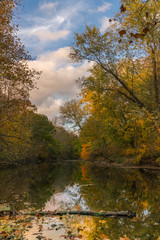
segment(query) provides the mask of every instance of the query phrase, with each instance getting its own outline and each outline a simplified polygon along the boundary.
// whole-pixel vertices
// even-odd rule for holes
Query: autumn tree
[[[35,86],[35,81],[38,77],[39,73],[34,70],[31,70],[28,65],[28,61],[31,60],[31,56],[26,52],[24,47],[17,35],[18,28],[13,22],[13,18],[15,9],[19,1],[13,0],[2,0],[0,3],[0,149],[6,148],[6,152],[11,152],[11,144],[20,145],[16,141],[19,139],[26,141],[24,136],[25,132],[17,130],[19,125],[19,128],[21,124],[17,125],[17,120],[23,118],[25,111],[29,108],[33,108],[29,99],[30,92]]]
[[[69,101],[68,101],[64,103],[64,105],[60,107],[60,111],[61,117],[60,117],[63,123],[63,124],[67,124],[70,128],[73,128],[73,130],[78,130],[76,131],[82,130],[82,126],[84,121],[87,116],[87,113],[84,106],[82,106],[82,103],[78,100],[74,99]]]
[[[31,56],[26,53],[24,47],[17,36],[17,32],[18,28],[13,24],[12,19],[14,11],[16,5],[16,1],[12,0],[8,1],[9,0],[2,0],[0,3],[0,13],[1,19],[0,36],[1,34],[0,42],[1,48],[0,57],[1,61],[0,68],[1,66],[0,81],[0,88],[1,96],[7,105],[10,101],[12,105],[15,103],[20,105],[27,106],[29,103],[29,94],[30,90],[34,88],[35,83],[34,82],[37,72],[29,68],[27,61],[31,60]]]
[[[94,62],[93,67],[90,71],[91,75],[86,78],[84,77],[79,80],[81,91],[82,103],[89,108],[89,116],[83,124],[80,134],[84,151],[91,153],[101,144],[97,140],[103,139],[105,143],[105,150],[107,149],[107,153],[116,152],[121,155],[137,155],[137,160],[146,157],[151,157],[160,153],[158,147],[160,130],[159,123],[160,119],[159,110],[159,89],[160,73],[158,65],[159,61],[159,51],[160,47],[159,30],[160,25],[159,18],[159,1],[154,1],[150,0],[145,2],[140,0],[135,0],[131,1],[122,1],[120,11],[115,18],[108,20],[114,23],[103,32],[98,28],[94,26],[86,26],[85,31],[81,34],[75,34],[75,41],[71,49],[70,56],[73,61],[78,62],[85,60]]]
[[[150,77],[150,87],[152,88],[153,92],[155,105],[153,109],[160,112],[160,85],[159,87],[160,81],[160,71],[159,66],[160,60],[159,56],[160,50],[160,34],[159,36],[160,20],[159,16],[160,10],[160,2],[156,0],[143,1],[139,0],[133,0],[131,1],[122,1],[121,9],[121,13],[117,14],[117,18],[121,25],[121,30],[119,33],[121,38],[119,41],[126,44],[128,43],[129,47],[130,48],[135,51],[141,51],[143,55],[142,62],[145,68],[144,60],[147,64],[146,68],[147,66],[146,72],[147,71]]]
[[[156,123],[157,113],[159,116],[159,70],[158,68],[160,43],[159,38],[159,24],[160,26],[159,17],[159,2],[150,0],[145,2],[138,0],[136,1],[125,1],[121,6],[121,12],[117,15],[116,22],[112,27],[106,29],[104,33],[94,26],[86,26],[85,31],[81,34],[75,34],[75,42],[71,50],[70,56],[72,60],[77,62],[85,60],[92,61],[97,65],[98,65],[105,71],[106,77],[110,78],[112,82],[117,83],[119,93],[129,101],[145,112],[150,119],[152,119],[154,125],[158,132],[160,132],[159,127],[159,123]],[[142,88],[137,87],[137,79],[144,83]],[[140,67],[145,69],[145,76],[139,70]],[[152,104],[150,104],[145,100],[152,97]]]

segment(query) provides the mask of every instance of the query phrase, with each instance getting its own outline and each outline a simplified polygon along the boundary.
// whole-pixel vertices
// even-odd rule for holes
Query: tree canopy
[[[113,156],[117,154],[124,156],[136,156],[137,162],[144,158],[151,158],[160,154],[158,146],[160,134],[160,106],[159,102],[160,92],[160,73],[159,64],[160,38],[159,31],[160,27],[159,14],[160,5],[159,1],[150,0],[146,1],[136,0],[130,1],[121,1],[121,5],[120,10],[114,18],[109,20],[112,24],[103,32],[95,26],[90,26],[86,25],[84,32],[75,34],[75,40],[70,52],[70,58],[75,62],[81,62],[85,60],[93,62],[93,66],[90,70],[90,76],[86,78],[82,77],[79,81],[81,92],[81,98],[79,101],[87,106],[89,110],[88,117],[83,123],[80,133],[80,137],[82,145],[82,153],[86,158],[94,154],[96,155]]]
[[[33,60],[32,59],[31,55],[26,51],[17,34],[18,30],[18,26],[14,24],[15,11],[18,6],[19,8],[19,1],[15,0],[2,0],[0,3],[0,165],[2,164],[19,162],[24,163],[32,161],[44,161],[48,159],[54,159],[61,158],[65,151],[64,149],[61,151],[55,135],[55,128],[52,123],[46,116],[36,113],[36,107],[31,104],[30,97],[30,93],[32,89],[36,88],[36,83],[40,75],[40,72],[30,68],[28,63]],[[79,155],[77,152],[76,154],[77,158]],[[65,158],[68,158],[67,153]]]

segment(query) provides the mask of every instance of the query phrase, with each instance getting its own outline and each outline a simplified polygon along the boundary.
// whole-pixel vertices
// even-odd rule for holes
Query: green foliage
[[[28,60],[31,60],[31,56],[25,50],[17,34],[18,27],[13,24],[12,19],[16,7],[18,2],[17,0],[2,0],[0,3],[0,20],[1,24],[0,29],[0,165],[4,164],[25,163],[33,161],[42,161],[51,160],[59,158],[79,158],[79,144],[76,136],[73,135],[62,129],[61,132],[65,132],[65,141],[61,140],[56,140],[55,136],[56,130],[51,121],[49,121],[47,117],[43,115],[35,113],[36,107],[32,105],[29,98],[30,92],[35,86],[35,82],[38,78],[40,73],[34,70],[29,68]]]
[[[139,0],[135,1],[123,1],[119,12],[115,18],[109,20],[116,22],[112,26],[108,27],[103,34],[96,26],[86,26],[85,32],[75,34],[75,41],[71,49],[70,57],[75,62],[86,60],[93,61],[94,65],[90,70],[90,77],[83,78],[78,81],[81,89],[81,98],[80,102],[85,105],[89,112],[84,122],[80,132],[80,141],[82,145],[82,158],[89,158],[97,156],[112,157],[119,155],[135,158],[135,162],[139,162],[144,159],[149,158],[153,158],[160,155],[159,143],[160,139],[160,86],[159,51],[160,47],[159,34],[159,29],[160,25],[159,20],[159,2],[150,0],[145,2]]]
[[[56,130],[55,138],[57,145],[57,158],[60,159],[64,159],[62,160],[69,159],[78,159],[80,158],[81,146],[78,138],[79,137],[74,134],[65,130],[64,128],[56,126],[55,128]]]
[[[55,157],[55,153],[56,143],[54,137],[55,133],[55,129],[51,121],[49,121],[47,117],[43,115],[39,114],[35,114],[34,112],[29,112],[28,115],[28,125],[31,131],[31,147],[32,145],[30,152],[30,159],[40,159],[38,160],[54,159]]]

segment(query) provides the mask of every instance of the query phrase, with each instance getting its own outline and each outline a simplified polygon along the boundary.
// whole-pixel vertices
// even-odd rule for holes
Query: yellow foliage
[[[129,148],[124,150],[124,154],[127,156],[134,155],[136,152],[137,151],[133,148]]]
[[[137,122],[140,126],[144,126],[144,121],[141,119],[140,118]]]
[[[147,209],[148,205],[148,201],[145,201],[141,202],[141,204],[143,208],[143,209]]]
[[[122,237],[120,237],[119,240],[131,240],[126,236]]]

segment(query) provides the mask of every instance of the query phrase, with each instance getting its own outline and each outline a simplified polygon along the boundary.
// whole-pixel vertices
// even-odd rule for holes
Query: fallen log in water
[[[18,215],[18,214],[30,216],[55,216],[72,215],[79,215],[88,216],[105,217],[123,217],[132,218],[136,216],[136,213],[129,211],[125,211],[103,212],[84,211],[50,211],[46,212],[42,211],[33,212],[25,213],[21,213],[10,211],[6,211],[7,214],[14,215]],[[5,212],[2,213],[2,211],[0,211],[0,214],[5,214]]]

